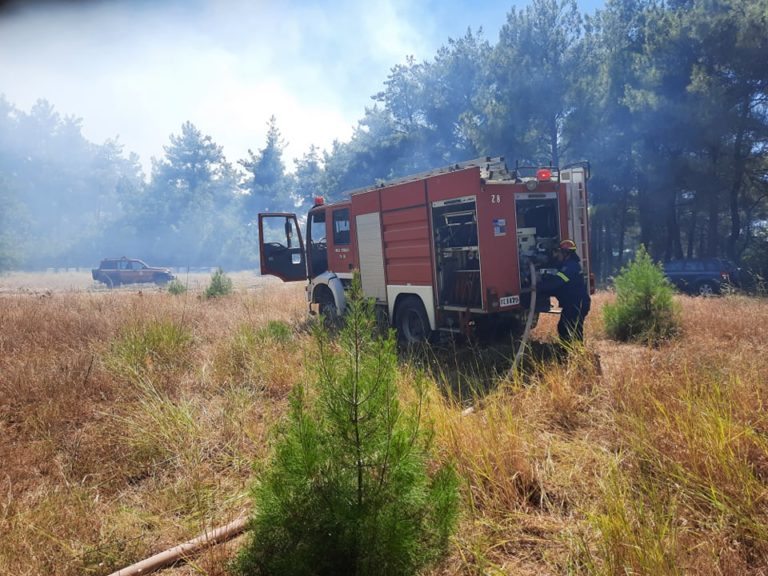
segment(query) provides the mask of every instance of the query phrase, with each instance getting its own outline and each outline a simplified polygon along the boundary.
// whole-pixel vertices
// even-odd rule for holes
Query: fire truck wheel
[[[400,342],[408,345],[424,343],[428,341],[431,335],[431,331],[427,315],[421,300],[417,297],[409,296],[400,303],[396,312],[396,328]]]
[[[315,300],[318,304],[320,314],[324,317],[326,324],[333,325],[338,322],[339,316],[334,297],[331,291],[323,285],[315,291]]]

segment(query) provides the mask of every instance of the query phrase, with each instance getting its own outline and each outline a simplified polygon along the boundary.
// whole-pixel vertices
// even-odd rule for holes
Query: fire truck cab
[[[590,279],[587,198],[588,163],[557,169],[520,166],[510,172],[501,158],[483,158],[351,192],[345,201],[327,205],[319,199],[306,217],[304,237],[297,216],[289,213],[259,213],[261,274],[275,275],[285,281],[306,281],[310,312],[332,317],[343,313],[346,305],[345,290],[358,270],[365,296],[375,299],[377,309],[397,330],[400,340],[409,344],[428,340],[440,332],[469,334],[483,329],[520,333],[529,315],[549,310],[548,301],[530,311],[532,268],[538,275],[557,266],[552,254],[562,238],[574,239],[586,276]]]

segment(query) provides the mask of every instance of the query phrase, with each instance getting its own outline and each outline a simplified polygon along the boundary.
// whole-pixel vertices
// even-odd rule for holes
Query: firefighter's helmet
[[[577,247],[574,241],[569,239],[565,239],[560,242],[559,246],[560,250],[564,251],[571,252],[575,251]]]

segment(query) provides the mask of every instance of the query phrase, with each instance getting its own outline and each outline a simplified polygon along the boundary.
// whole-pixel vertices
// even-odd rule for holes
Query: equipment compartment
[[[469,308],[478,308],[482,306],[480,267],[478,243],[476,202],[473,196],[449,201],[435,202],[432,207],[432,218],[434,234],[439,305],[454,306]]]

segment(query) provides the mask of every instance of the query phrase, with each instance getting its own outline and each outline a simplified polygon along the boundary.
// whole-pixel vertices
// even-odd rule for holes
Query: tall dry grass
[[[734,296],[706,299],[679,297],[684,324],[682,337],[657,349],[609,342],[601,327],[600,308],[611,295],[598,294],[586,325],[587,350],[576,350],[565,363],[546,353],[554,339],[557,317],[544,316],[534,332],[534,355],[515,378],[507,375],[513,348],[445,350],[426,363],[404,356],[400,371],[404,402],[409,402],[414,371],[425,367],[434,383],[424,415],[434,426],[438,457],[452,460],[462,481],[463,508],[461,524],[448,559],[434,574],[764,574],[768,561],[768,428],[765,415],[768,374],[768,302]],[[0,574],[105,574],[231,520],[248,508],[247,488],[269,452],[273,426],[284,413],[288,390],[305,374],[309,348],[303,287],[272,283],[238,288],[233,296],[209,301],[199,297],[203,286],[177,297],[156,290],[84,291],[10,290],[0,296],[0,506]],[[237,543],[213,549],[172,573],[222,575]]]
[[[444,456],[453,459],[464,481],[465,513],[452,558],[442,570],[452,574],[764,574],[768,563],[765,531],[768,526],[767,442],[764,404],[768,373],[768,302],[738,297],[711,299],[678,298],[683,309],[684,335],[678,340],[656,349],[606,341],[599,316],[602,303],[612,296],[600,294],[587,324],[588,350],[577,350],[565,364],[543,357],[532,364],[523,378],[499,380],[497,390],[476,399],[473,412],[441,396],[433,399],[432,412]],[[533,335],[544,345],[554,339],[556,318],[545,317]],[[594,353],[599,353],[600,368],[594,363]]]
[[[240,290],[228,298],[209,301],[192,292],[179,296],[141,290],[113,292],[17,292],[0,296],[0,460],[3,464],[0,495],[0,574],[104,574],[233,519],[245,509],[252,464],[267,454],[271,426],[284,410],[288,391],[300,373],[304,345],[305,301],[302,287],[277,285],[264,289]],[[260,362],[259,376],[268,386],[220,369],[221,358],[232,356],[237,334],[250,331],[264,336],[248,353],[250,363]]]
[[[614,365],[612,385],[609,389],[614,440],[611,447],[621,456],[602,486],[600,504],[593,509],[590,520],[597,533],[586,563],[590,573],[613,574],[619,572],[677,574],[764,574],[768,565],[768,442],[765,407],[768,378],[768,330],[768,307],[764,301],[732,297],[720,299],[682,298],[685,338],[658,351],[641,350],[630,360]]]

